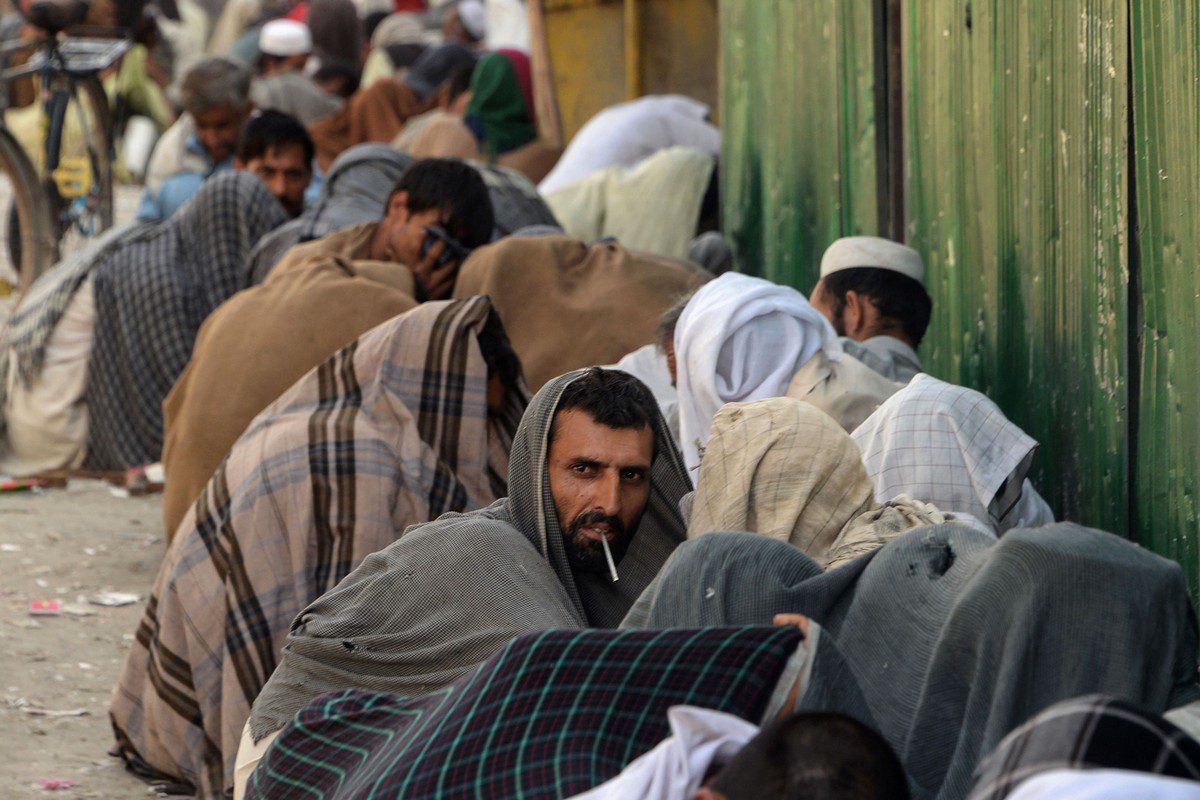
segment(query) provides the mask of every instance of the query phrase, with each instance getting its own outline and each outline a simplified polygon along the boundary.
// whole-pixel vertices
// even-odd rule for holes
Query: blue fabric
[[[167,220],[195,194],[206,179],[216,173],[233,169],[234,161],[232,155],[219,163],[213,162],[196,135],[192,134],[188,139],[185,146],[189,153],[202,159],[208,168],[204,174],[193,172],[182,172],[165,179],[157,194],[146,188],[137,214],[137,220],[144,222],[161,222]]]

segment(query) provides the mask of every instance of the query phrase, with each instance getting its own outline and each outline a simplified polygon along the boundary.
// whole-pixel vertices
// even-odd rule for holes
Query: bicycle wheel
[[[113,209],[111,115],[106,94],[97,77],[87,76],[71,79],[68,90],[60,88],[52,93],[47,110],[49,118],[47,141],[48,170],[45,179],[46,192],[58,221],[60,257],[72,254],[86,244],[87,239],[104,231],[113,224]]]
[[[48,201],[43,191],[36,171],[16,139],[6,130],[0,127],[0,208],[7,208],[7,213],[0,214],[0,241],[8,245],[0,250],[0,276],[16,285],[22,293],[33,283],[37,276],[54,264],[57,258],[57,230]]]

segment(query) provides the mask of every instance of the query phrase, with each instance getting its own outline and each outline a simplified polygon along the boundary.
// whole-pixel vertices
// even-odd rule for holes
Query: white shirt
[[[758,733],[758,727],[730,714],[689,706],[674,706],[668,710],[668,721],[673,734],[652,750],[632,762],[617,776],[589,791],[575,796],[570,800],[626,800],[633,797],[642,800],[691,800],[713,763],[724,765]]]

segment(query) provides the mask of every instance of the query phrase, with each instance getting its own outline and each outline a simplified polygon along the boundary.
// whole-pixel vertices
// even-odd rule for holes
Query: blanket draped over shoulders
[[[373,786],[375,796],[453,800],[479,797],[548,800],[576,795],[605,782],[669,735],[667,711],[675,705],[694,705],[725,712],[757,724],[762,719],[786,663],[801,643],[797,628],[751,628],[656,631],[550,631],[518,638],[474,672],[436,694],[419,699],[355,690],[327,696],[304,708],[284,730],[249,781],[247,797],[322,800],[360,796],[354,787]],[[303,788],[290,778],[303,773]]]
[[[440,690],[490,657],[516,636],[552,628],[615,627],[685,534],[677,504],[688,486],[683,466],[660,414],[651,419],[656,441],[647,506],[629,547],[619,562],[620,578],[573,570],[550,488],[547,468],[549,429],[564,389],[584,373],[580,371],[556,377],[532,398],[514,438],[509,459],[508,497],[478,511],[448,515],[409,530],[398,541],[369,557],[337,586],[301,612],[293,625],[279,665],[253,706],[249,729],[256,742],[285,725],[294,714],[322,693],[357,688],[419,697]]]
[[[703,283],[707,276],[698,268],[679,261],[630,251],[616,242],[598,242],[591,245],[563,236],[543,236],[526,238],[510,238],[477,250],[463,265],[453,292],[456,298],[486,293],[492,299],[523,365],[531,389],[536,390],[549,379],[570,370],[593,365],[612,364],[630,352],[653,341],[660,317],[677,299]]]
[[[276,666],[289,626],[300,610],[348,575],[364,558],[397,540],[408,526],[451,512],[481,508],[504,494],[509,448],[527,398],[521,385],[510,390],[504,411],[488,412],[486,351],[505,346],[500,326],[485,297],[461,301],[427,303],[372,330],[313,369],[254,420],[188,512],[164,560],[115,693],[111,713],[120,752],[137,769],[192,784],[203,798],[218,796],[232,783],[234,758],[251,705]]]
[[[90,360],[86,400],[89,413],[89,467],[97,469],[122,469],[160,459],[162,443],[162,402],[185,367],[202,322],[218,306],[242,287],[247,256],[260,238],[287,219],[284,210],[254,175],[238,172],[214,176],[173,218],[159,227],[154,234],[130,243],[92,272],[96,314],[96,337]]]
[[[836,670],[814,668],[801,709],[842,711],[828,700],[837,686],[857,685],[875,724],[897,752],[918,789],[941,800],[964,797],[970,789],[974,769],[1010,731],[1050,705],[1083,695],[1100,693],[1123,697],[1156,714],[1198,698],[1196,624],[1181,567],[1115,536],[1069,523],[1032,530],[1014,530],[998,540],[972,526],[944,525],[917,528],[849,564],[827,572],[793,546],[751,534],[708,534],[681,545],[628,615],[625,626],[651,628],[764,624],[780,612],[806,614],[822,627],[822,645],[833,640],[846,666]]]
[[[168,543],[183,517],[226,454],[253,418],[313,367],[372,328],[414,307],[411,271],[399,264],[347,259],[339,255],[314,252],[308,259],[280,264],[263,284],[240,292],[216,310],[200,329],[190,361],[163,405],[164,423],[163,462],[166,476],[163,509]],[[296,249],[322,245],[325,239]]]

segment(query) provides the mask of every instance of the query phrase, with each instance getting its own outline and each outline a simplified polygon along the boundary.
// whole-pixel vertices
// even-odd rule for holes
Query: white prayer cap
[[[284,19],[277,19],[266,23],[261,30],[259,42],[259,51],[267,56],[285,57],[312,53],[313,45],[311,33],[307,25],[299,21]]]
[[[485,7],[480,0],[464,0],[456,6],[460,22],[466,30],[475,40],[482,40],[487,34],[487,16]]]
[[[821,277],[843,270],[857,268],[874,268],[894,271],[908,277],[925,287],[925,268],[920,254],[908,246],[879,237],[869,236],[855,236],[838,239],[827,248],[821,262],[820,273]]]

